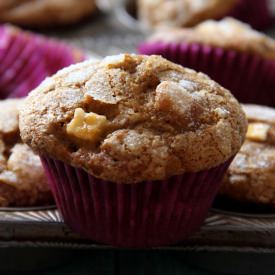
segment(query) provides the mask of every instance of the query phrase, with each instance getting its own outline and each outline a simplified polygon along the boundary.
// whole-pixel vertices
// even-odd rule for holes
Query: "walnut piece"
[[[270,125],[263,123],[249,123],[248,128],[248,130],[246,136],[249,139],[253,141],[266,141],[268,136],[268,132],[270,128]]]
[[[97,141],[99,137],[100,137],[106,126],[107,122],[107,118],[104,116],[96,114],[92,112],[88,113],[85,113],[83,109],[79,108],[77,108],[74,113],[74,117],[71,122],[67,125],[67,132],[68,134],[84,140],[95,141]]]

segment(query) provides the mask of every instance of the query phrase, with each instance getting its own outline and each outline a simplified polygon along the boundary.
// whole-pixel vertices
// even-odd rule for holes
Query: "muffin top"
[[[224,180],[220,193],[229,197],[242,201],[260,203],[275,203],[275,109],[267,107],[255,105],[243,105],[248,119],[248,130],[246,136],[246,140],[240,151],[232,163]]]
[[[62,70],[52,77],[47,79],[36,89],[29,94],[20,112],[20,127],[22,139],[40,154],[55,158],[84,169],[96,177],[119,183],[133,183],[148,180],[159,180],[186,172],[198,171],[219,165],[236,153],[243,142],[246,130],[246,121],[245,116],[239,104],[229,91],[223,88],[203,74],[184,68],[158,56],[147,56],[123,54],[116,56],[107,57],[101,61],[88,61],[74,65]]]
[[[210,19],[221,18],[233,9],[238,2],[238,0],[176,0],[172,1],[162,0],[138,0],[138,8],[139,18],[144,25],[152,27],[167,26],[176,26],[180,27],[185,26],[192,26],[196,24],[205,20]]]
[[[8,22],[19,25],[24,26],[30,26],[34,27],[43,26],[51,26],[67,24],[76,22],[86,16],[90,15],[95,9],[95,0],[65,0],[67,1],[61,0],[0,0],[0,22]]]
[[[192,28],[172,29],[159,29],[148,41],[182,42],[193,43],[200,43],[207,45],[244,52],[256,54],[269,59],[275,59],[275,41],[270,37],[251,28],[250,26],[232,18],[226,18],[220,21],[208,20]]]
[[[20,138],[18,121],[19,109],[22,103],[22,99],[12,99],[0,101],[0,206],[4,206],[15,205],[20,206],[31,205],[42,202],[51,202],[52,198],[47,183],[39,157],[33,153],[31,149],[27,145],[23,144]]]

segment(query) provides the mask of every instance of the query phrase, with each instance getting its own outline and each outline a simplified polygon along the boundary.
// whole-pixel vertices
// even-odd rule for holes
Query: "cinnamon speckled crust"
[[[239,0],[176,0],[172,1],[162,0],[138,0],[138,8],[139,18],[144,25],[149,27],[172,26],[182,27],[193,26],[205,20],[210,19],[215,19],[223,17],[227,14],[235,7]]]
[[[95,0],[0,0],[0,22],[9,22],[18,25],[32,27],[54,26],[59,25],[64,25],[73,23],[77,22],[85,17],[89,16],[95,9]]]
[[[249,123],[256,122],[265,123],[270,126],[268,138],[264,141],[258,142],[253,141],[248,138],[246,140],[240,151],[232,163],[225,178],[222,186],[220,190],[220,194],[232,199],[238,200],[242,202],[250,202],[262,204],[275,204],[275,110],[268,107],[253,105],[244,105],[244,109],[248,117]]]
[[[265,58],[271,59],[275,60],[275,40],[272,38],[251,28],[250,26],[232,18],[226,18],[220,21],[208,20],[192,28],[172,29],[160,29],[148,39],[151,41],[178,42],[195,43],[199,43],[216,47],[220,47],[226,49],[230,49],[242,52],[257,54]]]
[[[83,168],[96,177],[120,183],[134,183],[146,180],[160,180],[189,171],[198,171],[219,165],[236,153],[243,142],[246,129],[246,120],[243,112],[239,104],[229,91],[223,88],[203,74],[184,68],[158,56],[144,56],[124,54],[118,56],[108,57],[101,61],[88,61],[66,68],[44,82],[28,96],[20,112],[20,127],[22,139],[37,152],[66,162],[74,166]],[[66,130],[67,126],[72,120],[76,108],[81,108],[87,113],[94,113],[105,116],[107,120],[103,135],[96,141],[83,140],[68,134]]]
[[[47,184],[43,169],[40,161],[39,156],[35,155],[31,149],[21,141],[19,133],[18,120],[18,108],[22,103],[22,99],[13,99],[0,101],[0,206],[26,206],[47,204],[52,203],[53,199],[51,193]]]

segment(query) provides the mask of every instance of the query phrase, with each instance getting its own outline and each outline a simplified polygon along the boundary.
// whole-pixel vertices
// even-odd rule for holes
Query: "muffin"
[[[15,206],[25,206],[44,205],[53,203],[53,200],[41,162],[39,158],[27,145],[23,144],[19,134],[18,117],[19,108],[22,103],[22,99],[12,99],[8,100],[0,101],[0,207]]]
[[[220,86],[205,75],[172,63],[158,56],[145,56],[129,54],[107,57],[100,61],[87,61],[62,70],[46,80],[28,96],[20,112],[20,127],[22,139],[41,156],[58,206],[66,223],[78,233],[93,240],[121,247],[147,247],[178,242],[199,228],[207,214],[208,210],[217,191],[222,177],[229,164],[243,142],[246,130],[246,119],[241,107],[231,93]]]
[[[20,26],[37,28],[40,27],[52,27],[62,25],[66,25],[76,23],[92,14],[95,10],[95,0],[25,0],[0,0],[0,22],[8,22]]]
[[[40,84],[46,77],[55,73],[60,69],[80,61],[84,60],[85,56],[84,52],[61,42],[28,32],[20,30],[19,28],[7,25],[2,25],[0,28],[0,39],[1,43],[0,50],[0,98],[4,99],[8,97],[16,98],[26,96],[29,92]]]
[[[271,13],[269,10],[267,0],[203,0],[205,1],[197,0],[177,0],[173,1],[161,0],[138,0],[138,16],[144,26],[152,28],[153,27],[169,26],[178,27],[190,27],[209,19],[219,19],[226,16],[232,16],[250,24],[256,28],[262,28],[269,24],[271,20]]]
[[[275,41],[271,38],[250,28],[249,26],[231,18],[227,18],[220,21],[214,21],[210,20],[200,24],[193,28],[164,30],[160,30],[153,35],[147,42],[141,44],[139,48],[139,52],[145,54],[159,54],[172,61],[191,68],[205,73],[232,92],[240,102],[247,103],[254,103],[275,106],[275,96],[273,89],[275,82]]]
[[[244,203],[254,203],[260,205],[264,205],[275,206],[275,109],[257,105],[244,105],[244,109],[247,115],[249,124],[245,142],[240,151],[232,163],[225,177],[221,188],[219,194],[224,197]]]

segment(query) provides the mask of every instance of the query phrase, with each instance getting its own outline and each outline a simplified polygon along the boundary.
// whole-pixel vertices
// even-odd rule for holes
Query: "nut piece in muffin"
[[[209,169],[223,163],[237,153],[243,142],[246,130],[246,119],[241,107],[231,93],[203,74],[184,68],[158,56],[146,56],[130,54],[122,54],[117,56],[107,57],[101,61],[88,61],[74,65],[60,71],[55,75],[47,79],[36,89],[30,93],[20,111],[20,129],[22,139],[37,153],[57,159],[76,167],[82,168],[97,178],[118,183],[135,183],[150,180],[161,180],[187,172],[195,172]]]
[[[22,103],[22,99],[10,99],[6,100],[0,101],[0,206],[25,206],[42,205],[52,203],[53,199],[46,180],[39,156],[35,155],[31,149],[21,141],[19,132],[18,119],[19,108]]]
[[[265,205],[275,205],[275,109],[257,105],[244,105],[244,109],[248,119],[249,124],[245,142],[240,151],[230,166],[219,193],[225,197],[246,203],[253,203]]]
[[[65,25],[75,23],[88,16],[95,10],[95,0],[23,0],[0,0],[0,22],[7,22],[22,26],[33,27],[41,27],[52,26]]]
[[[162,0],[138,0],[138,9],[139,17],[141,21],[145,26],[149,27],[172,26],[183,27],[192,26],[198,23],[208,19],[217,19],[222,17],[226,15],[238,4],[239,0],[176,0],[172,1]]]
[[[149,38],[149,42],[175,42],[179,43],[183,42],[188,44],[195,43],[231,50],[248,53],[255,54],[264,58],[275,60],[275,41],[270,37],[253,29],[247,24],[241,22],[233,18],[227,17],[220,21],[208,20],[192,28],[184,28],[160,29]]]

